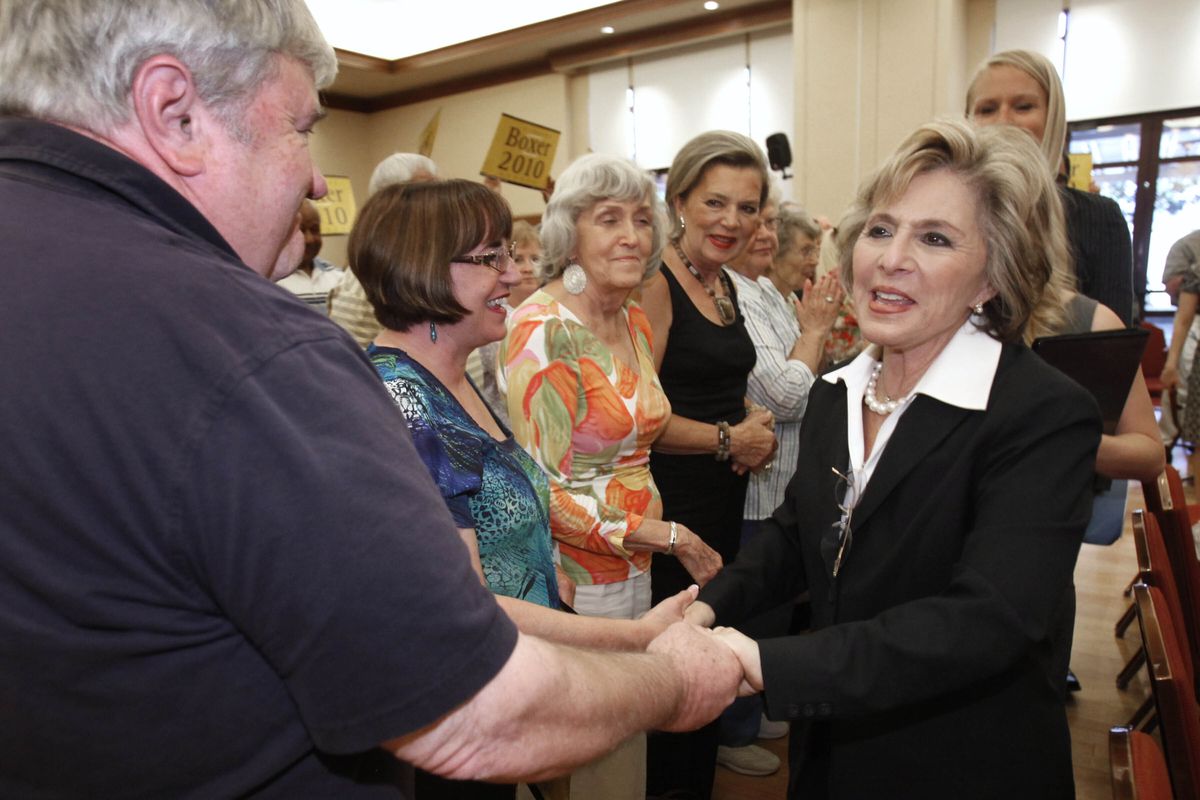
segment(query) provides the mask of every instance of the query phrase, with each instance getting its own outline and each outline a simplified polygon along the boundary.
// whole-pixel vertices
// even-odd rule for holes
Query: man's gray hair
[[[382,160],[376,167],[369,181],[368,196],[375,194],[378,190],[392,185],[408,183],[420,178],[432,179],[437,177],[437,166],[429,157],[414,153],[396,152]]]
[[[646,265],[646,277],[658,269],[666,237],[665,212],[652,177],[629,160],[615,156],[597,153],[582,156],[571,164],[558,179],[541,224],[542,255],[538,259],[536,269],[542,282],[559,277],[574,254],[577,243],[577,223],[581,214],[603,200],[615,200],[621,202],[645,201],[650,205],[652,214],[652,251]]]
[[[0,9],[0,112],[56,121],[104,134],[128,120],[132,112],[130,94],[137,69],[149,58],[163,54],[175,57],[191,70],[200,98],[228,123],[240,116],[241,104],[276,73],[274,55],[290,57],[309,67],[318,89],[329,85],[337,74],[337,58],[302,0],[3,0]]]

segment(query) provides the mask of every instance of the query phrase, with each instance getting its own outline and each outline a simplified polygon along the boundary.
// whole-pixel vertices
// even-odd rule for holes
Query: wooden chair
[[[1161,377],[1167,355],[1167,350],[1164,333],[1161,328],[1151,323],[1143,321],[1139,326],[1149,332],[1141,362],[1141,367],[1150,396],[1155,406],[1159,406],[1162,400],[1163,388]]]
[[[1132,526],[1141,583],[1161,589],[1171,619],[1174,623],[1176,640],[1182,643],[1190,643],[1193,638],[1186,627],[1178,589],[1164,537],[1154,516],[1139,509],[1133,512]],[[1146,661],[1146,648],[1142,646],[1125,668],[1134,672],[1128,675],[1122,674],[1127,683]],[[1147,718],[1153,707],[1152,697],[1135,712],[1127,724],[1130,727],[1136,727]],[[1187,645],[1183,647],[1190,665],[1198,663]],[[1146,725],[1146,731],[1153,730],[1153,721]],[[1194,669],[1188,671],[1194,674]]]
[[[1200,710],[1197,706],[1192,664],[1176,633],[1178,623],[1171,618],[1169,607],[1159,587],[1137,584],[1134,589],[1135,601],[1147,656],[1166,760],[1175,797],[1181,800],[1197,800],[1200,796]]]
[[[1182,481],[1178,472],[1169,464],[1163,472],[1170,497],[1170,505],[1155,515],[1161,529],[1167,552],[1168,562],[1172,568],[1178,593],[1184,625],[1188,635],[1184,642],[1194,663],[1200,663],[1200,575],[1200,562],[1197,558],[1192,526],[1200,511],[1200,507],[1187,505]]]
[[[1117,727],[1110,730],[1109,747],[1113,800],[1173,800],[1170,776],[1162,751],[1152,735],[1123,727]]]

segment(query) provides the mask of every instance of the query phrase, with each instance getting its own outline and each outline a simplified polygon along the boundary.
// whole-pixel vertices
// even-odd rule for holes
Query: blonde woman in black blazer
[[[750,686],[763,691],[769,718],[793,720],[789,798],[1071,798],[1073,782],[1060,659],[1068,643],[1072,572],[1091,505],[1091,479],[1101,423],[1091,397],[1023,346],[1020,337],[1056,265],[1068,259],[1059,197],[1030,137],[1006,126],[978,130],[955,120],[920,127],[864,186],[840,229],[841,269],[866,340],[875,343],[854,361],[815,383],[803,427],[798,470],[768,527],[702,593],[687,615],[700,624],[732,625],[807,588],[813,606],[813,633],[756,643],[731,630],[719,633],[739,646]]]

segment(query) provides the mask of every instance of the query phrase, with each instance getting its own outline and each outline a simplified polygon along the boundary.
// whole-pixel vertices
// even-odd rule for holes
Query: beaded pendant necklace
[[[705,283],[700,273],[687,257],[678,241],[674,241],[673,245],[676,253],[685,267],[696,279],[705,290],[712,300],[722,325],[729,326],[736,321],[737,312],[731,298],[732,294],[732,286],[728,277],[722,268],[719,275],[726,296],[717,296],[713,288]]]

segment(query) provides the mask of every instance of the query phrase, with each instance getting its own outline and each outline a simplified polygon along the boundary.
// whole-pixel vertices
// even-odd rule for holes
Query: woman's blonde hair
[[[1056,330],[1062,326],[1066,290],[1071,288],[1070,263],[1062,209],[1055,183],[1042,165],[1035,142],[1022,130],[1006,125],[977,128],[962,120],[940,120],[921,126],[903,142],[891,158],[863,183],[851,208],[839,224],[840,278],[848,290],[851,285],[854,246],[873,210],[902,196],[915,177],[943,169],[955,174],[973,191],[977,204],[977,223],[986,247],[985,276],[996,295],[986,303],[979,327],[1003,342],[1020,341],[1033,331]]]
[[[712,166],[720,164],[737,168],[752,168],[759,173],[761,181],[760,206],[766,204],[771,187],[770,177],[765,157],[756,143],[748,137],[737,132],[716,130],[700,134],[689,141],[678,151],[669,169],[665,195],[665,200],[671,223],[670,239],[676,240],[682,235],[683,226],[675,209],[676,198],[686,199],[691,190],[702,180],[707,170]]]
[[[540,250],[541,244],[539,234],[537,230],[532,224],[525,220],[514,220],[511,237],[511,241],[514,247],[524,247],[531,244],[537,246]]]
[[[1067,131],[1064,94],[1062,84],[1054,65],[1044,56],[1028,50],[1008,50],[993,55],[978,68],[972,79],[967,92],[965,114],[970,120],[977,96],[977,84],[988,69],[1000,66],[1009,66],[1020,70],[1033,78],[1045,94],[1047,99],[1045,127],[1040,147],[1044,159],[1054,177],[1059,174],[1066,145]]]

